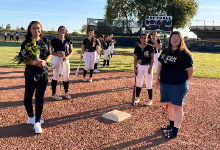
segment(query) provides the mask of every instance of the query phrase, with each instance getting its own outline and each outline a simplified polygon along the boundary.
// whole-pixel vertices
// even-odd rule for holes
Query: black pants
[[[14,40],[13,36],[10,36],[10,42],[12,38],[13,42]]]
[[[7,38],[7,36],[3,36],[5,37],[5,42]]]
[[[46,75],[41,78],[37,83],[34,80],[34,76],[33,74],[29,75],[25,75],[25,88],[24,105],[25,107],[29,117],[33,117],[34,116],[32,102],[32,98],[35,90],[36,90],[35,95],[35,120],[36,118],[35,122],[40,122],[41,116],[43,110],[43,106],[44,102],[43,100],[44,96],[48,81],[48,76]]]

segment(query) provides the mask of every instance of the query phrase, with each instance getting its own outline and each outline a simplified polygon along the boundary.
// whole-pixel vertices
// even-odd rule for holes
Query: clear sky
[[[66,26],[69,32],[77,31],[78,33],[82,26],[82,25],[87,23],[87,18],[93,18],[100,19],[104,18],[104,14],[105,12],[104,8],[107,0],[39,0],[35,1],[31,0],[0,0],[1,9],[0,10],[0,25],[6,26],[6,24],[11,24],[12,29],[16,29],[16,26],[27,28],[28,24],[33,20],[39,21],[43,26],[43,30],[51,30],[53,27],[55,31],[61,25]],[[207,20],[205,24],[213,25],[213,20],[215,20],[215,25],[220,25],[220,0],[196,0],[200,3],[197,15],[192,20]],[[188,31],[188,27],[184,29],[179,29],[183,34],[185,36],[195,37],[192,33]],[[193,21],[192,24],[199,24],[204,25],[204,22],[200,21]]]

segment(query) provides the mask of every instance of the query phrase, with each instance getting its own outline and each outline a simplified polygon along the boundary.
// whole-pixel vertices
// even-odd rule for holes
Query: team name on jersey
[[[167,61],[172,62],[176,62],[177,61],[177,57],[172,56],[168,55],[165,61],[165,54],[160,54],[162,55],[161,58],[164,59],[164,62],[167,63]]]

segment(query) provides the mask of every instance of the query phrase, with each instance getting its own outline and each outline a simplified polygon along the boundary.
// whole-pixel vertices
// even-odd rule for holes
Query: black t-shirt
[[[193,65],[193,61],[191,56],[184,50],[182,51],[178,50],[172,51],[168,54],[166,58],[165,57],[165,53],[166,55],[167,48],[163,50],[159,58],[158,59],[162,64],[162,66],[160,74],[160,82],[165,84],[169,84],[178,85],[184,83],[187,79],[188,81],[188,74],[186,70],[188,68],[192,67]]]
[[[96,46],[100,44],[98,43],[97,39],[92,38],[90,42],[89,38],[85,38],[82,43],[83,44],[85,49],[84,50],[88,52],[95,52],[96,50]],[[93,41],[95,44],[94,48],[93,46]]]
[[[150,65],[151,61],[151,54],[154,54],[154,51],[152,46],[148,44],[143,48],[142,49],[141,45],[136,46],[134,51],[134,55],[137,56],[138,62],[138,64],[143,65]]]
[[[155,53],[160,53],[160,50],[158,49],[156,49],[156,47],[153,41],[151,41],[151,43],[154,49]],[[157,39],[157,42],[160,46],[161,42],[160,39]]]
[[[63,52],[65,52],[65,56],[68,56],[69,55],[72,44],[70,40],[66,38],[63,42],[59,39],[57,38],[55,38],[51,40],[51,47],[55,50],[52,50],[56,53]]]
[[[45,60],[49,57],[48,56],[52,54],[52,53],[49,47],[49,44],[45,43],[41,38],[39,41],[36,41],[36,45],[37,43],[39,50],[40,48],[39,57],[41,60]],[[25,75],[31,74],[35,75],[40,73],[43,72],[44,69],[44,73],[48,74],[48,68],[46,64],[45,66],[41,68],[37,66],[30,65],[26,65]],[[21,52],[24,48],[25,50],[25,45],[27,45],[27,44],[32,42],[32,39],[28,39],[24,41],[21,46]]]

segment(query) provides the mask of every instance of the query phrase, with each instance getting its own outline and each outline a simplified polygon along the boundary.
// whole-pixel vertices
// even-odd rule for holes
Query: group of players
[[[138,103],[141,90],[143,83],[143,77],[145,77],[146,86],[148,91],[148,97],[149,99],[146,104],[151,106],[152,102],[152,92],[153,67],[155,64],[156,79],[155,86],[160,85],[161,102],[166,102],[168,105],[168,110],[170,125],[161,128],[164,137],[168,138],[172,138],[176,137],[183,118],[183,108],[182,108],[186,94],[189,88],[188,80],[192,77],[193,71],[193,62],[190,51],[187,48],[180,32],[173,32],[170,36],[168,47],[163,50],[160,55],[160,52],[162,45],[159,39],[157,39],[157,32],[153,32],[148,36],[143,33],[134,50],[134,71],[136,78],[136,94],[135,103]],[[73,53],[72,44],[69,39],[65,37],[66,29],[63,25],[58,28],[59,37],[52,39],[50,44],[41,39],[42,31],[42,25],[37,21],[32,21],[28,27],[26,38],[21,47],[21,51],[25,49],[25,45],[31,42],[35,39],[40,50],[40,54],[39,58],[33,61],[22,61],[26,64],[25,73],[25,90],[24,103],[28,116],[27,124],[34,124],[35,133],[42,133],[41,123],[43,123],[41,116],[43,108],[43,100],[48,81],[48,71],[47,64],[50,60],[52,55],[54,56],[52,60],[53,78],[51,83],[52,89],[52,97],[55,101],[63,99],[56,94],[57,82],[59,78],[59,74],[62,73],[63,83],[65,91],[65,97],[68,99],[72,97],[68,94],[69,82],[70,66],[69,59]],[[104,54],[104,60],[103,67],[109,66],[109,61],[112,56],[115,42],[113,35],[107,36],[100,34],[95,37],[93,29],[88,33],[88,37],[83,40],[82,45],[80,59],[84,58],[85,62],[85,66],[83,72],[83,81],[87,81],[86,76],[88,70],[90,70],[90,76],[89,81],[92,82],[92,77],[94,70],[98,71],[98,65],[100,62],[101,55]],[[35,117],[33,112],[32,99],[35,90],[36,103],[35,106]]]
[[[17,42],[18,44],[19,38],[19,33],[17,31],[15,35],[16,35],[16,38],[14,40],[14,33],[12,31],[10,34],[10,42]],[[5,40],[4,40],[6,43],[7,39],[7,34],[9,33],[5,32],[4,35]]]
[[[104,60],[103,67],[108,67],[109,67],[110,61],[110,57],[111,59],[113,55],[114,45],[116,42],[117,41],[113,38],[113,34],[107,35],[104,38],[104,35],[100,34],[99,34],[96,36],[94,36],[94,30],[90,30],[88,33],[89,36],[83,40],[82,44],[81,53],[80,59],[82,59],[84,54],[84,56],[85,66],[83,72],[83,81],[87,82],[86,75],[88,70],[90,70],[90,75],[89,82],[92,82],[93,71],[97,73],[101,71],[98,70],[98,67],[101,61],[101,55],[105,54],[104,55]],[[107,66],[106,65],[107,62]]]

